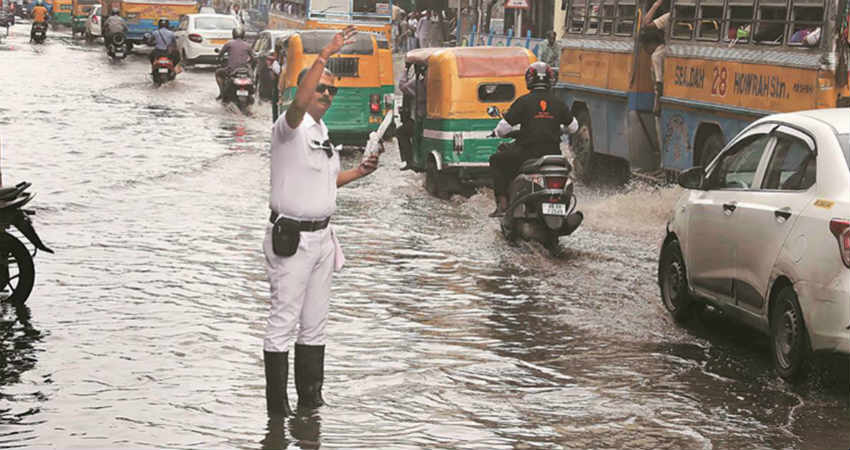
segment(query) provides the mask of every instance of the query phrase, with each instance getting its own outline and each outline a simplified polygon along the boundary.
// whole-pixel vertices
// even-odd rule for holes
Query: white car
[[[232,30],[240,26],[235,16],[220,14],[189,14],[181,18],[176,34],[178,48],[181,53],[182,60],[184,65],[193,64],[217,64],[218,53],[223,45],[232,39]]]
[[[707,303],[740,321],[770,335],[772,356],[778,372],[783,378],[794,379],[803,374],[811,351],[824,351],[850,354],[850,108],[805,111],[768,116],[754,122],[730,141],[706,169],[696,167],[679,174],[679,184],[689,190],[679,199],[668,225],[660,256],[658,278],[664,304],[675,320],[684,320],[699,305]]]
[[[100,13],[102,5],[94,5],[89,12],[85,25],[85,38],[90,41],[101,36],[101,17]]]

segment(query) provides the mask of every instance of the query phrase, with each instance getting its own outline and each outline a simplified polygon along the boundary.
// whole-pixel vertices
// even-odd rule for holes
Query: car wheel
[[[770,323],[773,360],[777,371],[781,377],[787,380],[794,380],[804,374],[808,358],[811,351],[807,334],[797,296],[792,286],[786,286],[779,291],[771,309]]]
[[[658,277],[662,300],[666,309],[677,322],[683,321],[690,317],[693,309],[693,300],[690,294],[685,263],[678,240],[673,239],[663,247],[660,258]]]

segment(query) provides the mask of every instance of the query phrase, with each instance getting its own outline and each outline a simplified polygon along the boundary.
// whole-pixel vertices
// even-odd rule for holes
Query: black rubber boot
[[[292,411],[289,405],[287,393],[288,367],[288,352],[272,352],[264,351],[264,357],[266,384],[266,391],[267,409],[269,417],[282,416],[288,416],[292,415]]]
[[[295,344],[295,359],[294,363],[295,371],[295,380],[298,397],[298,408],[315,409],[325,404],[322,396],[322,390],[324,375],[324,361],[325,345],[311,345]]]

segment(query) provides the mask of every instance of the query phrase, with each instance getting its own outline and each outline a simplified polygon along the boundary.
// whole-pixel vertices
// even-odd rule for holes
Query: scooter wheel
[[[33,288],[35,272],[32,257],[25,245],[15,237],[6,233],[0,233],[0,284],[0,289],[12,292],[5,300],[17,304],[22,304],[26,302]]]

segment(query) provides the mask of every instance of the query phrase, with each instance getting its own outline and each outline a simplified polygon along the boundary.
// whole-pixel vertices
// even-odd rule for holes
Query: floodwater
[[[445,202],[425,195],[422,176],[397,170],[398,155],[391,150],[374,175],[341,190],[334,224],[347,255],[348,266],[335,278],[328,334],[324,407],[317,415],[269,424],[265,412],[262,343],[268,295],[261,245],[267,218],[270,110],[263,104],[250,119],[213,101],[217,89],[210,69],[191,69],[166,86],[154,89],[142,54],[112,64],[99,45],[71,40],[69,32],[52,30],[45,46],[28,45],[28,25],[20,23],[0,46],[0,131],[3,181],[7,186],[25,179],[33,183],[36,230],[57,253],[36,256],[37,284],[25,308],[2,304],[0,316],[0,447],[162,448],[517,449],[605,448],[670,449],[829,449],[850,447],[850,394],[847,358],[822,358],[809,381],[794,386],[772,373],[767,338],[714,316],[676,326],[662,307],[655,275],[659,242],[678,189],[633,186],[620,190],[577,189],[587,222],[572,236],[561,240],[565,254],[553,259],[538,245],[509,246],[488,214],[492,206],[490,191]],[[357,164],[353,154],[343,164]]]

